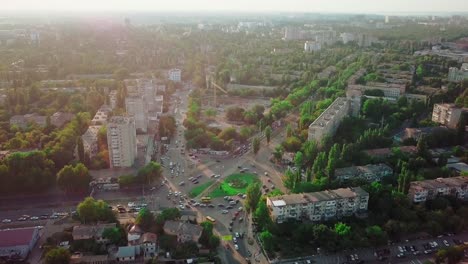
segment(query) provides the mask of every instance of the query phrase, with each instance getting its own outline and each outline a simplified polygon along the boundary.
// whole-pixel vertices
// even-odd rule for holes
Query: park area
[[[236,195],[240,193],[245,194],[248,186],[259,181],[256,175],[247,173],[237,173],[229,176],[224,179],[220,186],[213,190],[210,195],[212,198],[228,196],[232,196]]]

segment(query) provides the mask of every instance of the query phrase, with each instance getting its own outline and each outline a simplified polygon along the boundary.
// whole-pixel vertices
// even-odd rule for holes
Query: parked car
[[[3,218],[2,223],[11,223],[12,222],[11,219],[4,219]]]

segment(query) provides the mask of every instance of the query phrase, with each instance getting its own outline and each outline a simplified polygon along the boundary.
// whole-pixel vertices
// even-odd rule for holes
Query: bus
[[[201,200],[203,203],[211,203],[211,197],[202,197]]]
[[[216,220],[210,216],[206,216],[206,219],[210,222],[214,224],[215,222],[216,224]]]

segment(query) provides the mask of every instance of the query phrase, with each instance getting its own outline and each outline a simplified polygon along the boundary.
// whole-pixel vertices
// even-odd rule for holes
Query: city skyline
[[[156,12],[161,11],[165,12],[170,11],[190,12],[211,11],[266,12],[311,12],[334,13],[392,13],[396,14],[413,13],[453,13],[468,12],[468,2],[462,0],[432,1],[414,0],[409,2],[404,0],[397,0],[393,1],[385,0],[380,1],[364,0],[360,1],[350,0],[334,0],[330,1],[320,0],[292,0],[287,2],[278,0],[271,1],[265,0],[257,0],[253,1],[243,0],[236,1],[228,0],[212,1],[214,0],[198,0],[194,1],[184,0],[176,0],[168,2],[157,0],[153,1],[145,0],[136,0],[132,1],[124,0],[101,0],[95,1],[87,0],[77,1],[65,0],[61,1],[55,0],[45,0],[41,1],[33,0],[19,0],[5,3],[0,7],[0,11],[65,11],[70,13],[83,12],[115,11],[119,12],[124,11],[147,11]]]

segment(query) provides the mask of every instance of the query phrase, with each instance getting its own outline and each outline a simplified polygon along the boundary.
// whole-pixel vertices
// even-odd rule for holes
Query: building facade
[[[127,97],[125,100],[126,111],[129,116],[134,117],[136,129],[140,129],[141,131],[145,133],[147,132],[148,122],[147,109],[146,104],[142,97]]]
[[[285,195],[273,197],[267,197],[267,206],[273,221],[280,223],[289,220],[299,220],[322,221],[332,219],[338,219],[345,216],[358,215],[367,211],[368,207],[369,194],[360,187],[354,188],[344,188],[319,192]]]
[[[327,135],[333,136],[344,117],[348,116],[349,110],[349,100],[343,97],[339,97],[309,126],[308,131],[308,140],[314,140],[321,143],[322,138]]]
[[[135,120],[131,117],[113,116],[107,126],[107,137],[109,154],[110,164],[111,167],[131,167],[134,163],[137,153],[136,135],[136,131]]]
[[[319,42],[313,41],[306,41],[304,45],[304,48],[305,52],[313,52],[321,50],[321,44]]]
[[[84,151],[90,158],[92,158],[97,155],[98,151],[98,133],[101,127],[100,125],[98,126],[92,125],[90,126],[89,126],[86,132],[81,136],[82,138],[83,143]]]
[[[446,126],[453,129],[458,125],[461,115],[464,111],[464,109],[456,107],[455,104],[434,104],[432,116],[432,121]]]
[[[379,164],[370,164],[363,166],[356,166],[341,168],[335,170],[335,178],[339,180],[345,180],[356,179],[358,178],[367,180],[368,182],[381,181],[382,178],[389,176],[393,174],[392,168],[385,164],[381,163]]]
[[[434,199],[440,196],[452,196],[457,198],[461,200],[468,200],[468,177],[460,176],[461,177],[443,178],[439,178],[434,180],[416,181],[411,182],[409,187],[408,196],[411,201],[415,203],[425,202],[425,201]]]
[[[168,75],[169,80],[176,82],[181,82],[181,70],[176,68],[174,69],[169,70]]]
[[[455,82],[460,82],[466,79],[468,79],[468,63],[463,63],[460,69],[459,69],[455,67],[450,67],[449,70],[448,77],[448,81]]]

